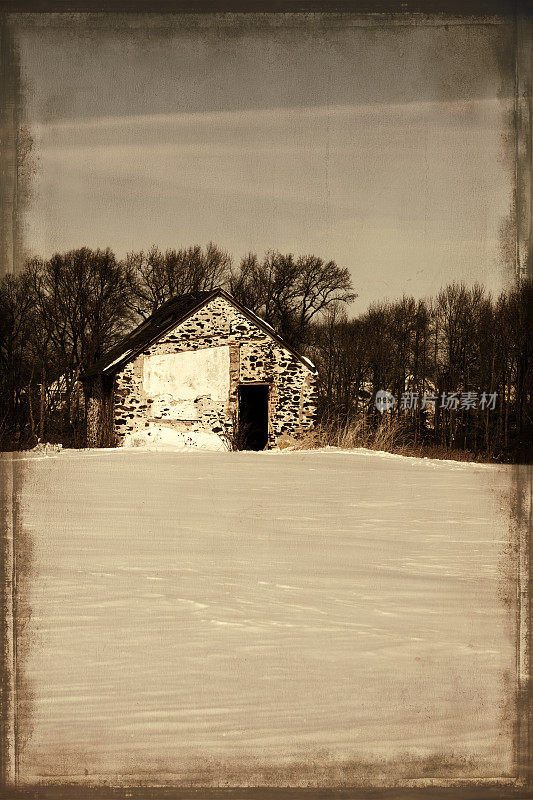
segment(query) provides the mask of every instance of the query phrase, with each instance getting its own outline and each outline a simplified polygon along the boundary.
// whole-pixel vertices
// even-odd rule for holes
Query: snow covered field
[[[32,689],[32,735],[22,752],[21,779],[168,783],[305,785],[438,777],[504,777],[512,774],[512,699],[515,664],[514,614],[506,602],[514,590],[504,576],[509,573],[508,470],[492,466],[410,459],[367,452],[184,453],[119,450],[66,452],[45,457],[19,454],[26,470],[21,509],[23,527],[33,542],[32,619],[24,634],[29,648],[25,671]]]

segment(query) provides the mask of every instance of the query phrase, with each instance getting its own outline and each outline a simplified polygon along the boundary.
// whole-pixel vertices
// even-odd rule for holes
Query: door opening
[[[258,451],[264,449],[268,441],[268,385],[251,384],[238,386],[239,398],[239,436],[241,449]]]

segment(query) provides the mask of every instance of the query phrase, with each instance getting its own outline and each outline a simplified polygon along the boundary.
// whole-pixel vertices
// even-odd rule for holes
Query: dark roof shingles
[[[169,328],[177,324],[198,306],[211,296],[216,294],[216,290],[212,291],[199,291],[172,298],[164,303],[161,307],[110,350],[103,357],[88,368],[83,374],[83,378],[91,377],[104,371],[116,362],[117,368],[125,358],[129,358],[131,354],[138,353],[161,335]]]

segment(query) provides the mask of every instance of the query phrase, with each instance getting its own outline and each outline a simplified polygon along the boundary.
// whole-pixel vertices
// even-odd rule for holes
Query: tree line
[[[376,426],[386,418],[400,424],[407,440],[418,446],[458,448],[500,460],[525,459],[532,431],[531,284],[526,282],[492,299],[481,286],[448,285],[433,298],[404,297],[397,301],[373,303],[366,312],[354,318],[348,317],[349,304],[356,297],[348,269],[312,255],[298,256],[271,251],[261,257],[251,252],[235,264],[229,254],[212,243],[163,252],[156,247],[117,259],[111,250],[80,249],[54,255],[49,259],[29,259],[22,274],[5,277],[0,284],[0,445],[5,450],[32,446],[39,440],[60,441],[66,445],[83,446],[84,408],[78,382],[80,374],[129,331],[173,296],[221,286],[274,327],[287,341],[313,360],[318,368],[318,420],[333,426],[359,425]],[[382,415],[373,402],[378,390],[386,390],[396,399],[393,408]]]
[[[396,302],[373,303],[367,312],[351,320],[337,307],[330,310],[326,319],[312,329],[309,348],[321,374],[319,416],[341,423],[371,416],[375,421],[381,416],[373,401],[378,390],[387,390],[396,400],[388,415],[399,424],[407,441],[416,445],[466,450],[473,454],[501,460],[531,460],[533,379],[532,368],[532,323],[533,295],[531,283],[525,282],[493,299],[478,285],[451,284],[442,289],[434,298],[420,299],[405,296]]]

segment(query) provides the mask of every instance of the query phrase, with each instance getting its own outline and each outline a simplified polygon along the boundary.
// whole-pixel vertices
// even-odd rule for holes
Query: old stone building
[[[237,446],[257,450],[275,446],[281,437],[300,434],[312,426],[315,411],[316,371],[312,363],[295,351],[265,322],[221,289],[172,298],[83,375],[87,415],[87,444],[92,447],[121,445],[130,446],[164,442],[178,446],[218,448]]]

